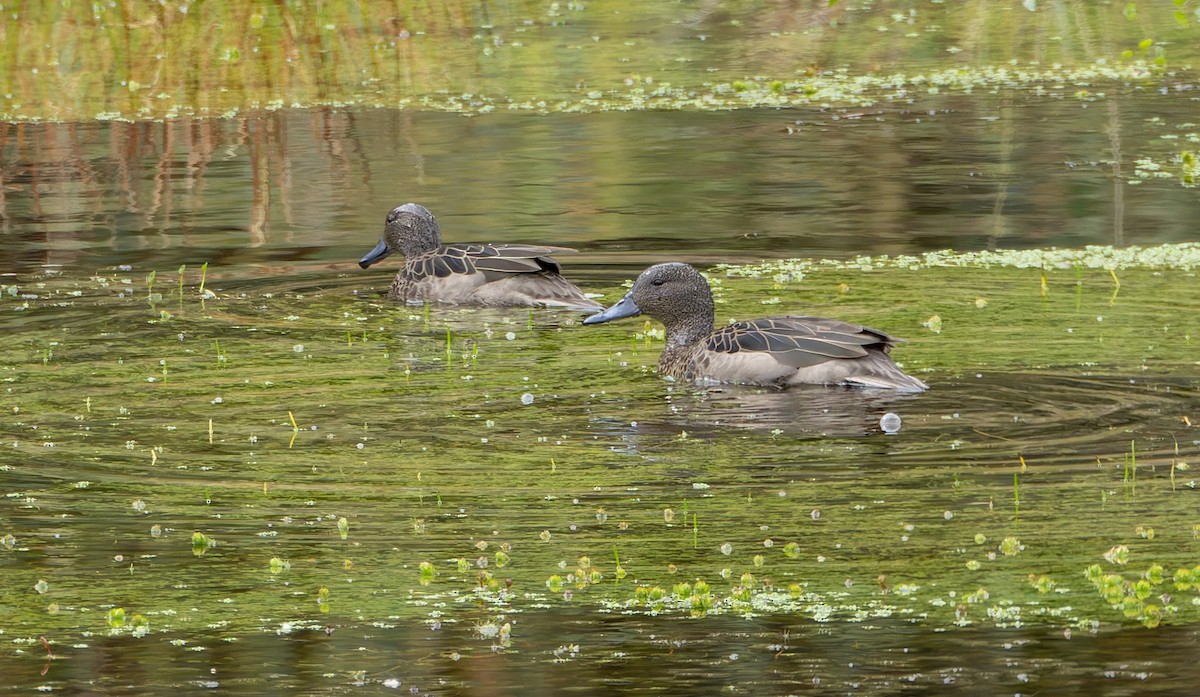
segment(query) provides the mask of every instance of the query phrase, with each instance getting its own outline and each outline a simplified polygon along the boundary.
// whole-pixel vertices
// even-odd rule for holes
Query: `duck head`
[[[711,331],[713,318],[715,313],[711,289],[706,279],[694,268],[687,264],[674,262],[658,264],[650,267],[641,274],[632,287],[619,301],[607,309],[584,320],[582,324],[596,324],[633,316],[643,313],[663,323],[669,331],[674,327],[695,324],[699,326],[707,325],[706,331]]]
[[[407,203],[396,207],[388,214],[381,240],[359,263],[360,267],[366,268],[397,251],[409,258],[437,249],[441,246],[440,229],[432,213],[426,207],[413,203]]]

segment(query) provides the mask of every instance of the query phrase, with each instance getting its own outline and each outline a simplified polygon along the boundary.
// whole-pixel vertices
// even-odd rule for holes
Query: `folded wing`
[[[716,331],[707,339],[706,346],[711,351],[727,353],[752,352],[767,352],[783,364],[796,368],[804,368],[837,359],[852,359],[865,357],[871,348],[888,353],[897,340],[880,331],[863,326],[837,320],[803,316],[789,316],[762,319],[732,324]]]
[[[560,265],[549,255],[575,253],[574,249],[551,246],[519,244],[464,244],[445,246],[421,259],[415,270],[422,276],[444,277],[455,274],[482,272],[490,282],[509,274],[539,273],[543,272],[560,273]]]

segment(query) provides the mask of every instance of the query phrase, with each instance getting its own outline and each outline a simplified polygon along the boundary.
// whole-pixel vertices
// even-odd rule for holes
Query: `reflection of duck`
[[[776,317],[740,322],[713,330],[715,312],[711,290],[705,278],[691,266],[680,262],[654,265],[642,273],[628,293],[613,306],[584,320],[584,324],[594,324],[644,313],[665,324],[666,346],[659,360],[659,373],[684,381],[723,382],[782,387],[800,384],[835,384],[917,391],[928,389],[924,382],[904,373],[888,355],[896,340],[881,331],[837,320],[794,316]]]
[[[879,421],[887,412],[897,412],[906,417],[915,393],[892,390],[875,390],[865,391],[813,385],[798,386],[785,391],[744,386],[729,385],[698,390],[673,390],[667,406],[644,407],[623,412],[624,420],[596,419],[595,426],[600,430],[619,435],[631,444],[646,439],[674,439],[683,431],[698,438],[717,437],[731,429],[742,429],[799,439],[856,439],[884,432]]]
[[[436,302],[488,306],[543,306],[585,311],[603,309],[600,304],[584,296],[581,290],[560,275],[560,266],[548,255],[575,252],[565,247],[514,244],[480,244],[442,245],[439,226],[429,209],[414,203],[407,203],[393,209],[388,215],[381,242],[358,263],[365,268],[398,251],[405,256],[405,265],[397,274],[387,295],[391,299],[409,302]]]

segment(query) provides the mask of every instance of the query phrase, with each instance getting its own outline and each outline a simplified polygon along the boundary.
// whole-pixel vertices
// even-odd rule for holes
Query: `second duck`
[[[714,330],[714,303],[709,283],[695,268],[681,262],[653,265],[641,274],[629,292],[613,306],[584,320],[583,324],[596,324],[643,313],[665,324],[666,345],[659,361],[659,373],[681,381],[722,382],[781,387],[800,384],[834,384],[916,391],[928,389],[924,382],[903,372],[888,355],[897,340],[881,331],[843,321],[805,316],[784,316],[739,322]]]
[[[378,245],[359,261],[359,266],[366,268],[395,252],[403,254],[406,262],[396,275],[387,296],[392,299],[412,303],[433,302],[486,306],[542,306],[581,311],[600,310],[603,306],[585,296],[580,289],[561,276],[559,264],[549,255],[576,252],[565,247],[518,244],[470,244],[442,245],[438,223],[430,211],[420,204],[406,203],[393,209],[387,217],[382,238]]]

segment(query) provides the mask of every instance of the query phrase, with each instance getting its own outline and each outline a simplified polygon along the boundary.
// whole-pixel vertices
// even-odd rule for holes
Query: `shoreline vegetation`
[[[9,121],[167,120],[188,117],[226,117],[249,111],[318,107],[401,108],[481,114],[499,110],[534,113],[806,107],[828,108],[917,103],[944,92],[1019,90],[1037,96],[1094,100],[1128,85],[1181,90],[1190,84],[1200,14],[1178,2],[1162,7],[1136,2],[1066,8],[1030,0],[1017,7],[985,2],[934,4],[911,10],[857,2],[741,2],[730,7],[686,8],[669,4],[616,2],[489,3],[458,1],[348,5],[293,3],[161,3],[133,0],[119,3],[61,3],[8,8],[0,16],[0,27],[9,39],[0,57],[0,120]]]

